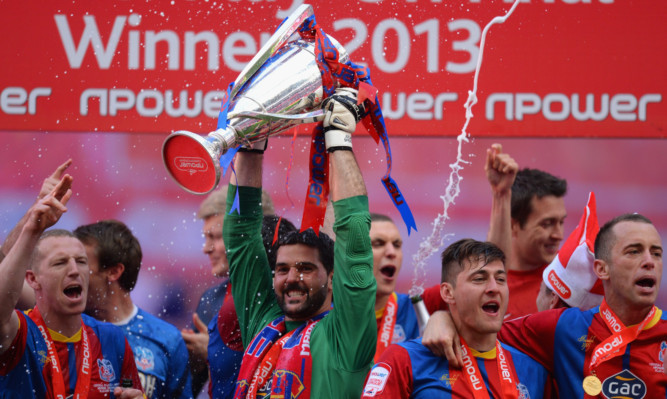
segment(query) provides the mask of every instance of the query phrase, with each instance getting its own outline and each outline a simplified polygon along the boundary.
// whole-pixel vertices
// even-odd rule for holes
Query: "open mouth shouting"
[[[482,310],[488,315],[494,317],[499,315],[500,305],[498,301],[496,300],[486,301],[482,306]]]
[[[657,279],[653,276],[643,276],[636,280],[634,284],[638,287],[641,293],[649,294],[653,293],[657,285]]]
[[[63,291],[64,295],[70,299],[74,300],[78,300],[82,298],[83,289],[82,285],[81,285],[77,283],[72,283],[68,285],[67,285],[65,289]]]
[[[379,270],[382,276],[388,279],[394,279],[395,276],[397,271],[397,267],[393,265],[383,265]]]

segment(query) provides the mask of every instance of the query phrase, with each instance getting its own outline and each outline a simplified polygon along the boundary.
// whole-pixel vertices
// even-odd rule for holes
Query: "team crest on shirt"
[[[379,363],[374,367],[373,367],[368,377],[367,383],[364,388],[363,395],[365,397],[373,397],[377,394],[382,392],[387,382],[389,376],[391,372],[391,367],[386,363]]]
[[[403,342],[406,340],[406,335],[405,331],[402,326],[403,325],[397,324],[395,324],[392,339],[392,344]]]
[[[115,378],[115,373],[112,364],[109,360],[105,359],[97,359],[97,364],[98,366],[100,379],[106,382],[112,382]]]
[[[152,351],[148,348],[140,346],[136,346],[133,351],[137,368],[142,371],[146,372],[154,369],[155,365],[154,355]]]
[[[271,393],[271,397],[278,393],[276,391],[278,388],[282,396],[276,395],[276,397],[281,397],[288,399],[298,398],[305,389],[305,386],[297,374],[289,370],[280,369],[275,371],[274,376],[276,383],[273,390]],[[270,385],[272,381],[268,381]]]
[[[581,350],[584,351],[588,350],[589,348],[592,344],[594,340],[594,336],[589,337],[585,335],[582,335],[578,340],[581,344]]]
[[[659,346],[658,355],[659,362],[652,362],[648,364],[653,368],[656,373],[665,373],[665,366],[667,358],[665,355],[667,352],[667,341],[662,341]]]
[[[626,369],[605,379],[602,385],[602,392],[605,397],[609,399],[615,398],[634,399],[641,399],[645,397],[647,392],[646,383],[641,379],[628,370]]]
[[[45,351],[39,350],[41,351],[37,351],[37,356],[38,354],[39,359],[38,361],[41,367],[42,368],[46,367],[45,366],[50,360]]]
[[[516,388],[517,386],[518,395],[519,393],[518,399],[530,399],[530,396],[528,388],[523,384],[519,382],[518,382]]]
[[[458,378],[458,374],[453,374],[451,375],[447,373],[445,373],[440,377],[440,381],[444,382],[445,386],[450,389],[453,389],[453,386]]]

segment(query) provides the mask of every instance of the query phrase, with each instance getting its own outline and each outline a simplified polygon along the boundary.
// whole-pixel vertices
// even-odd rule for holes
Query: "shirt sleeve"
[[[169,361],[170,368],[168,377],[169,390],[171,398],[178,398],[187,399],[193,397],[192,388],[192,380],[188,364],[189,355],[184,341],[182,337],[178,337],[174,350],[169,353],[170,358]]]
[[[132,381],[132,388],[138,389],[143,392],[141,381],[137,371],[135,359],[131,348],[126,338],[125,340],[125,345],[122,368],[121,375],[121,385],[123,381],[128,379]]]
[[[439,310],[448,310],[447,303],[443,299],[440,293],[440,283],[431,287],[425,289],[422,294],[422,298],[429,314],[431,314]]]
[[[553,373],[554,367],[553,363],[554,353],[554,341],[556,326],[561,315],[566,308],[548,310],[512,320],[505,321],[498,336],[499,340],[527,354],[540,363],[550,372]]]
[[[227,206],[223,226],[223,239],[226,246],[234,301],[244,347],[247,347],[255,335],[270,322],[282,314],[274,294],[272,277],[261,235],[262,216],[261,201],[261,189],[250,187],[238,187],[239,201],[239,210],[231,211],[237,191],[237,187],[230,184],[227,196]]]
[[[19,328],[9,348],[4,353],[0,354],[0,375],[5,376],[15,368],[19,362],[26,348],[28,327],[25,315],[20,310],[15,310],[19,319]]]
[[[413,384],[411,360],[406,349],[399,345],[391,345],[381,356],[378,362],[371,370],[367,378],[365,386],[363,391],[362,398],[408,399],[411,396]]]
[[[336,237],[334,249],[333,298],[333,308],[327,317],[321,322],[326,328],[328,340],[335,349],[337,366],[348,371],[356,371],[369,367],[372,363],[376,346],[377,330],[374,307],[375,303],[376,283],[373,273],[373,259],[369,233],[370,229],[370,216],[368,210],[368,200],[366,196],[356,196],[337,201],[333,203],[336,220],[334,226]]]

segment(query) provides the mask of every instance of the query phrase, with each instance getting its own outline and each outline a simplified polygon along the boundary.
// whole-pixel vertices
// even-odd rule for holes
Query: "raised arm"
[[[250,152],[238,152],[235,159],[235,172],[232,176],[227,197],[227,208],[223,225],[223,238],[227,249],[233,297],[244,346],[248,345],[253,337],[266,325],[281,314],[274,294],[272,277],[261,235],[262,213],[261,202],[262,168],[263,154],[255,150]],[[231,209],[238,189],[239,206],[238,211]]]
[[[347,89],[343,89],[336,92],[324,105],[326,113],[324,124],[325,140],[329,155],[331,197],[335,215],[334,231],[336,235],[334,250],[333,295],[335,304],[330,314],[325,321],[330,341],[337,350],[338,367],[351,371],[362,370],[371,364],[375,350],[377,333],[374,312],[376,282],[372,272],[373,260],[369,234],[370,228],[370,218],[364,181],[352,149],[350,133],[354,132],[358,113],[354,108],[356,103],[356,93]]]
[[[57,167],[53,174],[45,179],[40,189],[36,202],[51,193],[61,180],[66,169],[72,164],[72,160],[68,159],[67,161]],[[10,232],[0,248],[0,260],[9,253],[9,251],[15,243],[21,231],[29,216],[29,210],[19,221]]]
[[[518,165],[514,159],[508,154],[502,152],[502,146],[499,144],[494,144],[487,151],[485,170],[492,192],[492,205],[490,222],[487,240],[497,245],[505,254],[508,261],[511,257],[511,189],[518,171]]]
[[[0,320],[0,353],[4,353],[8,349],[18,330],[18,318],[14,310],[19,298],[25,277],[26,271],[29,265],[33,251],[42,233],[49,227],[55,224],[66,210],[66,205],[72,194],[71,188],[72,177],[66,174],[50,193],[35,203],[29,210],[24,224],[14,244],[0,264]]]
[[[45,179],[40,189],[36,202],[48,195],[60,181],[65,171],[72,163],[72,159],[69,159],[58,167],[53,173]],[[10,232],[0,248],[0,262],[5,256],[15,243],[25,224],[29,216],[29,212],[26,212],[23,216]],[[35,303],[35,297],[34,290],[24,280],[22,291],[18,301],[15,306],[20,309],[28,309],[33,307]]]

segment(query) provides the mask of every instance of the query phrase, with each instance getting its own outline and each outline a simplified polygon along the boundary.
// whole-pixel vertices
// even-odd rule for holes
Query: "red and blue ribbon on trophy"
[[[407,202],[397,184],[391,176],[392,162],[391,148],[381,108],[377,96],[377,89],[372,85],[369,68],[350,62],[340,63],[338,51],[312,15],[304,21],[298,31],[302,38],[315,41],[315,58],[321,73],[324,94],[324,98],[334,94],[337,87],[349,87],[358,90],[358,103],[366,101],[366,111],[361,121],[376,143],[383,142],[387,160],[387,168],[382,182],[394,205],[398,210],[407,228],[409,236],[411,229],[417,230],[414,218]],[[328,198],[328,154],[325,147],[322,123],[318,122],[313,130],[310,157],[310,174],[302,220],[301,231],[311,228],[317,233],[323,224]],[[227,115],[233,83],[228,87],[227,94],[223,100],[217,124],[218,129],[225,129],[227,122]],[[224,175],[238,149],[238,146],[224,153],[220,160]],[[238,190],[232,210],[238,210]]]

